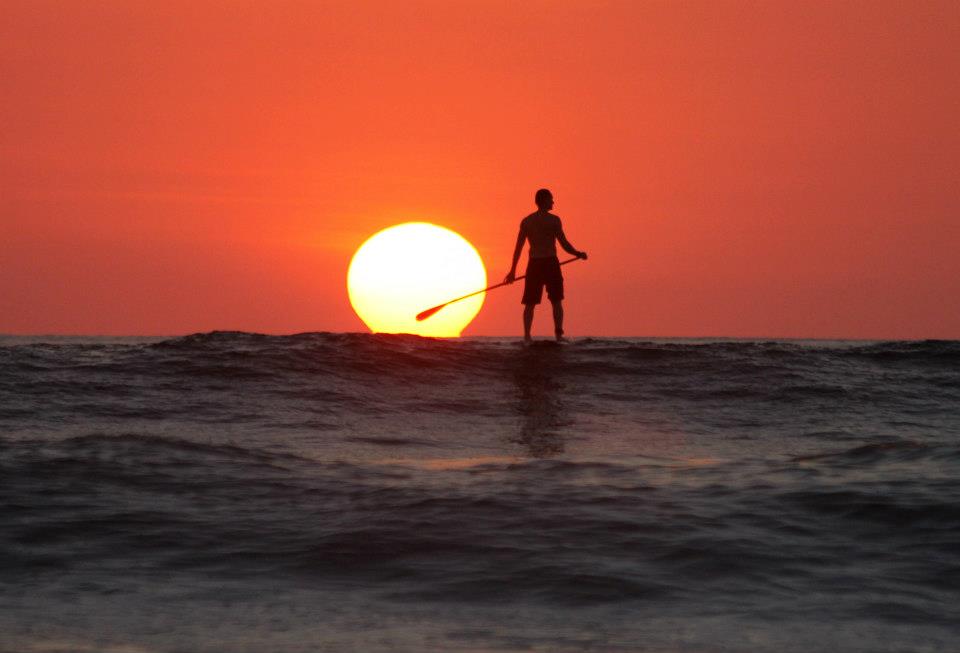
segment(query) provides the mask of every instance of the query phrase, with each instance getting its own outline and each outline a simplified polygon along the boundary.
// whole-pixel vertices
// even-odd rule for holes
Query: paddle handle
[[[487,292],[500,287],[511,284],[512,282],[504,281],[497,284],[493,285],[481,290],[476,291],[449,301],[440,306],[444,306],[473,296],[482,293]],[[580,259],[580,257],[576,256],[558,263],[561,266]],[[525,274],[514,278],[514,282],[526,278]]]

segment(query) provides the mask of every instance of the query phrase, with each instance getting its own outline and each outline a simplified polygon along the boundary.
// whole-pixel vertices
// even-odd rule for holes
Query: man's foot
[[[524,344],[530,345],[533,341],[532,337],[528,334],[524,336]]]
[[[561,342],[565,342],[566,340],[564,337],[564,333],[562,329],[558,329],[555,333],[556,340],[558,343]]]

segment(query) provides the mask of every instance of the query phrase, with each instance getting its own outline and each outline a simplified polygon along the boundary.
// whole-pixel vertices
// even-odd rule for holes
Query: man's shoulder
[[[550,213],[542,213],[538,211],[530,214],[523,218],[522,217],[521,223],[528,223],[532,221],[539,220],[554,222],[560,222],[560,218],[556,214]]]

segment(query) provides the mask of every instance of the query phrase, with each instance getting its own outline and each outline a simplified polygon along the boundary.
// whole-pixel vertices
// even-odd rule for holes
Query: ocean
[[[960,341],[888,342],[581,338],[567,345],[524,348],[513,338],[426,339],[413,336],[313,333],[284,336],[215,332],[170,338],[0,337],[0,651],[139,653],[363,651],[868,652],[960,651]]]

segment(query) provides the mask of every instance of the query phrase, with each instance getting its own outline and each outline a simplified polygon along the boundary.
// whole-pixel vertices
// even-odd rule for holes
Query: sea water
[[[437,340],[406,336],[313,333],[287,336],[216,332],[176,338],[0,337],[0,652],[471,651],[960,651],[960,343],[606,339],[582,339],[565,346],[523,348],[515,338]]]

